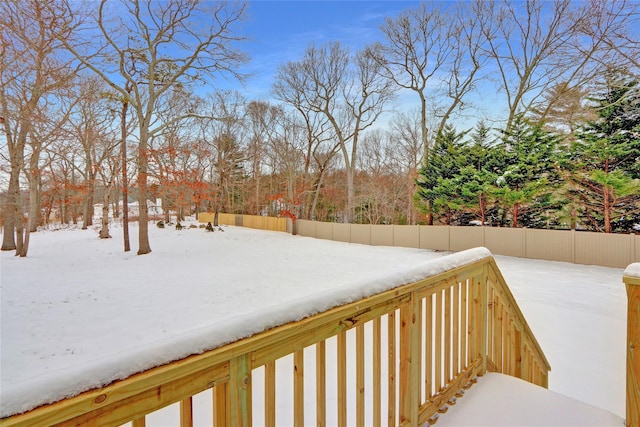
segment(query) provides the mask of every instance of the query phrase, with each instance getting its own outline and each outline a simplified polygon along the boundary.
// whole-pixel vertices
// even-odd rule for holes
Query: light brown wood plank
[[[299,350],[294,353],[294,400],[293,404],[294,416],[294,427],[304,427],[304,354],[304,350]]]
[[[180,427],[193,427],[193,406],[192,397],[190,397],[180,401]]]
[[[338,427],[347,427],[347,407],[346,366],[347,349],[346,340],[346,332],[342,332],[338,334],[337,343],[337,380],[338,388],[337,392],[338,402]]]
[[[265,427],[276,427],[276,362],[272,361],[265,365],[265,388],[264,392],[265,394],[264,398],[265,410]]]
[[[356,329],[356,427],[364,427],[365,419],[365,341],[364,325],[359,325]]]
[[[326,342],[323,340],[316,344],[316,423],[317,427],[326,427],[326,350]]]

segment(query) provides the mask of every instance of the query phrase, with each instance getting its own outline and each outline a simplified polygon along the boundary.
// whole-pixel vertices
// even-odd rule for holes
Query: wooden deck
[[[549,364],[525,320],[492,257],[482,260],[291,323],[270,330],[225,346],[141,373],[103,388],[2,420],[2,426],[77,425],[118,425],[131,421],[135,427],[145,425],[145,415],[176,402],[180,402],[181,426],[193,426],[193,395],[208,389],[213,389],[213,417],[215,426],[249,426],[258,418],[267,426],[276,426],[277,360],[293,355],[293,401],[288,405],[295,426],[302,426],[305,420],[305,377],[313,376],[316,426],[333,424],[334,416],[338,426],[366,425],[415,426],[426,423],[475,377],[489,371],[503,372],[542,386],[547,386]],[[264,371],[264,388],[253,388],[253,378],[258,368]],[[314,353],[313,368],[309,369],[309,360],[305,361],[305,349]],[[328,400],[337,399],[335,413],[328,411]],[[264,413],[254,414],[254,407],[264,408]],[[353,371],[355,376],[353,384],[346,379]],[[347,372],[348,363],[356,368]],[[329,340],[335,341],[336,345],[327,346]],[[335,370],[329,367],[335,361]]]

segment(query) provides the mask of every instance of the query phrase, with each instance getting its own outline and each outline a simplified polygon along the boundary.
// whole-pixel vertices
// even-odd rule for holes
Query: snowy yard
[[[96,230],[45,231],[33,234],[29,257],[21,260],[8,252],[1,253],[1,416],[6,416],[166,362],[229,342],[283,322],[299,319],[321,308],[308,303],[325,295],[327,307],[362,294],[417,280],[432,260],[447,254],[424,250],[355,245],[234,227],[210,233],[197,229],[150,228],[152,255],[135,256],[137,229],[132,229],[133,252],[122,253],[121,228],[111,230],[114,239],[98,240]],[[529,324],[551,364],[549,389],[624,417],[625,385],[626,296],[620,269],[495,256],[499,266]]]

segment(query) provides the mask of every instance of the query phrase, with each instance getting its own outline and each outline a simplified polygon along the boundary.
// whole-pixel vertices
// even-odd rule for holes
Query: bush
[[[158,221],[156,225],[157,225],[158,228],[165,228],[165,223],[161,220],[159,221]]]

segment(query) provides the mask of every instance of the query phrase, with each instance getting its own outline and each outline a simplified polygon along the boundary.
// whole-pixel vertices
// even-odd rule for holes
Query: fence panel
[[[570,262],[574,262],[574,239],[575,231],[563,230],[554,230],[526,229],[526,244],[525,257],[533,259],[539,259]]]
[[[484,239],[484,232],[483,227],[468,227],[450,226],[450,246],[447,250],[456,251],[460,251],[476,247],[485,246]]]
[[[371,244],[377,246],[394,246],[394,230],[393,226],[383,225],[371,225]]]
[[[393,246],[415,248],[420,248],[420,231],[419,226],[401,225],[393,225]]]
[[[332,225],[333,229],[333,240],[343,242],[349,243],[351,240],[351,224],[338,223],[334,223],[330,225]]]
[[[496,254],[521,257],[525,257],[525,249],[526,229],[522,228],[508,228],[486,227],[478,227],[484,230],[484,246],[488,248],[492,253]]]
[[[623,268],[635,261],[632,253],[634,240],[640,238],[639,236],[615,234],[610,234],[590,232],[575,232],[575,262],[581,264],[596,264],[609,267],[614,267]]]
[[[350,242],[359,244],[372,245],[372,226],[363,224],[355,224],[351,226],[350,238]]]
[[[448,251],[450,250],[450,234],[448,226],[419,226],[420,242],[420,248],[425,249]]]

